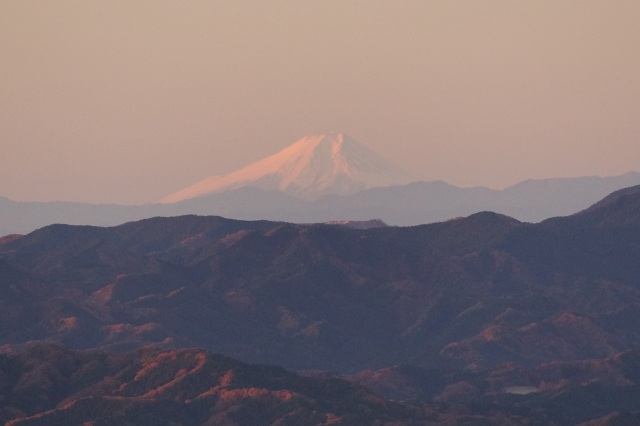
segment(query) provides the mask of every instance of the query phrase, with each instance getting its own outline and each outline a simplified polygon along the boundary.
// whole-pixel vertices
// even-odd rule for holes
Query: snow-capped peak
[[[174,203],[193,198],[246,186],[269,190],[279,190],[304,199],[314,199],[325,194],[347,194],[369,188],[405,184],[420,179],[379,156],[375,153],[342,133],[327,133],[306,136],[288,147],[277,153],[224,176],[211,176],[187,188],[166,197],[161,203]]]

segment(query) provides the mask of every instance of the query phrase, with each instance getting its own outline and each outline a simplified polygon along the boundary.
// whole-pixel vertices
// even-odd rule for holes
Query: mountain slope
[[[148,348],[125,354],[102,352],[73,352],[54,345],[40,345],[19,354],[0,355],[0,421],[9,425],[133,425],[296,425],[371,424],[375,422],[419,420],[421,416],[418,410],[385,400],[361,387],[336,378],[318,379],[303,377],[278,367],[250,365],[197,349],[166,351]]]
[[[547,424],[638,425],[637,398],[640,387],[640,354],[637,350],[621,353],[607,359],[545,364],[532,369],[519,368],[506,364],[489,371],[477,373],[396,366],[376,371],[364,371],[350,378],[351,383],[329,374],[299,375],[274,366],[251,365],[198,349],[187,349],[171,351],[147,348],[125,353],[102,351],[72,351],[56,345],[37,345],[19,353],[0,354],[0,422],[8,426],[127,425],[235,425],[239,426],[406,425],[518,425]],[[393,402],[381,395],[392,394]],[[397,399],[414,401],[401,403]]]
[[[533,225],[485,211],[463,219],[409,228],[350,229],[343,226],[234,221],[213,217],[156,218],[110,228],[51,226],[0,245],[0,267],[5,272],[0,283],[11,296],[0,300],[2,316],[1,343],[14,344],[53,339],[78,348],[92,347],[133,348],[152,343],[171,347],[200,346],[248,361],[272,363],[294,368],[320,368],[344,371],[403,363],[424,366],[446,365],[472,369],[490,368],[506,361],[528,366],[555,360],[570,361],[587,357],[602,358],[640,345],[636,324],[640,319],[640,289],[638,285],[640,249],[638,221],[632,217],[613,226],[583,224],[580,215]]]
[[[24,236],[5,238],[0,245],[0,352],[0,384],[0,419],[23,425],[58,424],[312,424],[459,424],[638,424],[637,397],[640,387],[640,283],[640,216],[640,191],[633,187],[608,197],[579,214],[531,225],[489,211],[445,222],[408,228],[387,227],[360,229],[330,225],[300,225],[264,221],[248,222],[212,217],[155,218],[108,228],[53,225]],[[252,361],[282,365],[289,368],[340,371],[394,399],[421,399],[425,404],[398,404],[320,372],[307,373],[318,379],[303,378],[280,368],[248,365],[201,350],[183,348],[197,346]],[[118,355],[105,351],[70,352],[57,346],[37,344],[54,341],[78,348],[136,350]]]
[[[592,225],[609,226],[619,225],[620,226],[631,223],[640,223],[640,185],[637,185],[616,191],[585,210],[580,212],[576,215],[581,221]]]
[[[163,203],[174,203],[193,198],[246,186],[269,190],[279,190],[306,199],[314,199],[324,194],[334,193],[345,194],[372,187],[405,184],[419,179],[379,156],[369,149],[341,133],[328,133],[304,137],[280,152],[224,176],[211,176],[162,200]]]

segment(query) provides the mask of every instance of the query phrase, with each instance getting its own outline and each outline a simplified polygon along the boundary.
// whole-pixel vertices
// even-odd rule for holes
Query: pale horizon
[[[154,202],[211,175],[225,175],[279,151],[310,133],[342,132],[428,181],[441,180],[460,187],[484,186],[498,190],[528,179],[592,176],[615,176],[640,170],[640,5],[637,1],[602,2],[500,1],[313,2],[275,1],[270,3],[199,1],[88,2],[65,0],[54,2],[0,2],[0,100],[1,138],[0,196],[19,201],[72,201],[98,203],[139,204]]]

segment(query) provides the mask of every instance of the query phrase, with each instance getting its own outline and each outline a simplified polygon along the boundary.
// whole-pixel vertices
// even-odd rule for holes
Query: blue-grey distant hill
[[[488,210],[507,215],[521,221],[538,222],[551,217],[573,214],[594,203],[613,191],[640,184],[640,172],[631,172],[620,176],[601,177],[558,178],[539,180],[527,180],[502,190],[496,190],[482,187],[460,188],[441,181],[429,182],[416,182],[406,185],[368,189],[349,195],[327,195],[313,201],[306,201],[278,191],[269,191],[246,187],[172,204],[153,204],[136,206],[91,204],[70,202],[17,202],[0,197],[0,234],[25,233],[50,224],[59,223],[83,225],[109,226],[155,216],[173,216],[186,214],[213,215],[249,220],[264,219],[302,223],[350,220],[380,219],[390,225],[406,226],[437,222]]]

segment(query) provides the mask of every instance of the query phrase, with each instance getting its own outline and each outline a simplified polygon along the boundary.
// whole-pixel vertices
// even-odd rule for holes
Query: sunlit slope
[[[279,190],[304,199],[314,199],[325,194],[349,194],[364,189],[405,184],[421,179],[380,156],[370,149],[341,133],[328,133],[307,136],[277,153],[224,176],[211,176],[193,185],[164,198],[162,203],[174,203],[209,194],[217,193],[246,186],[267,190]]]

